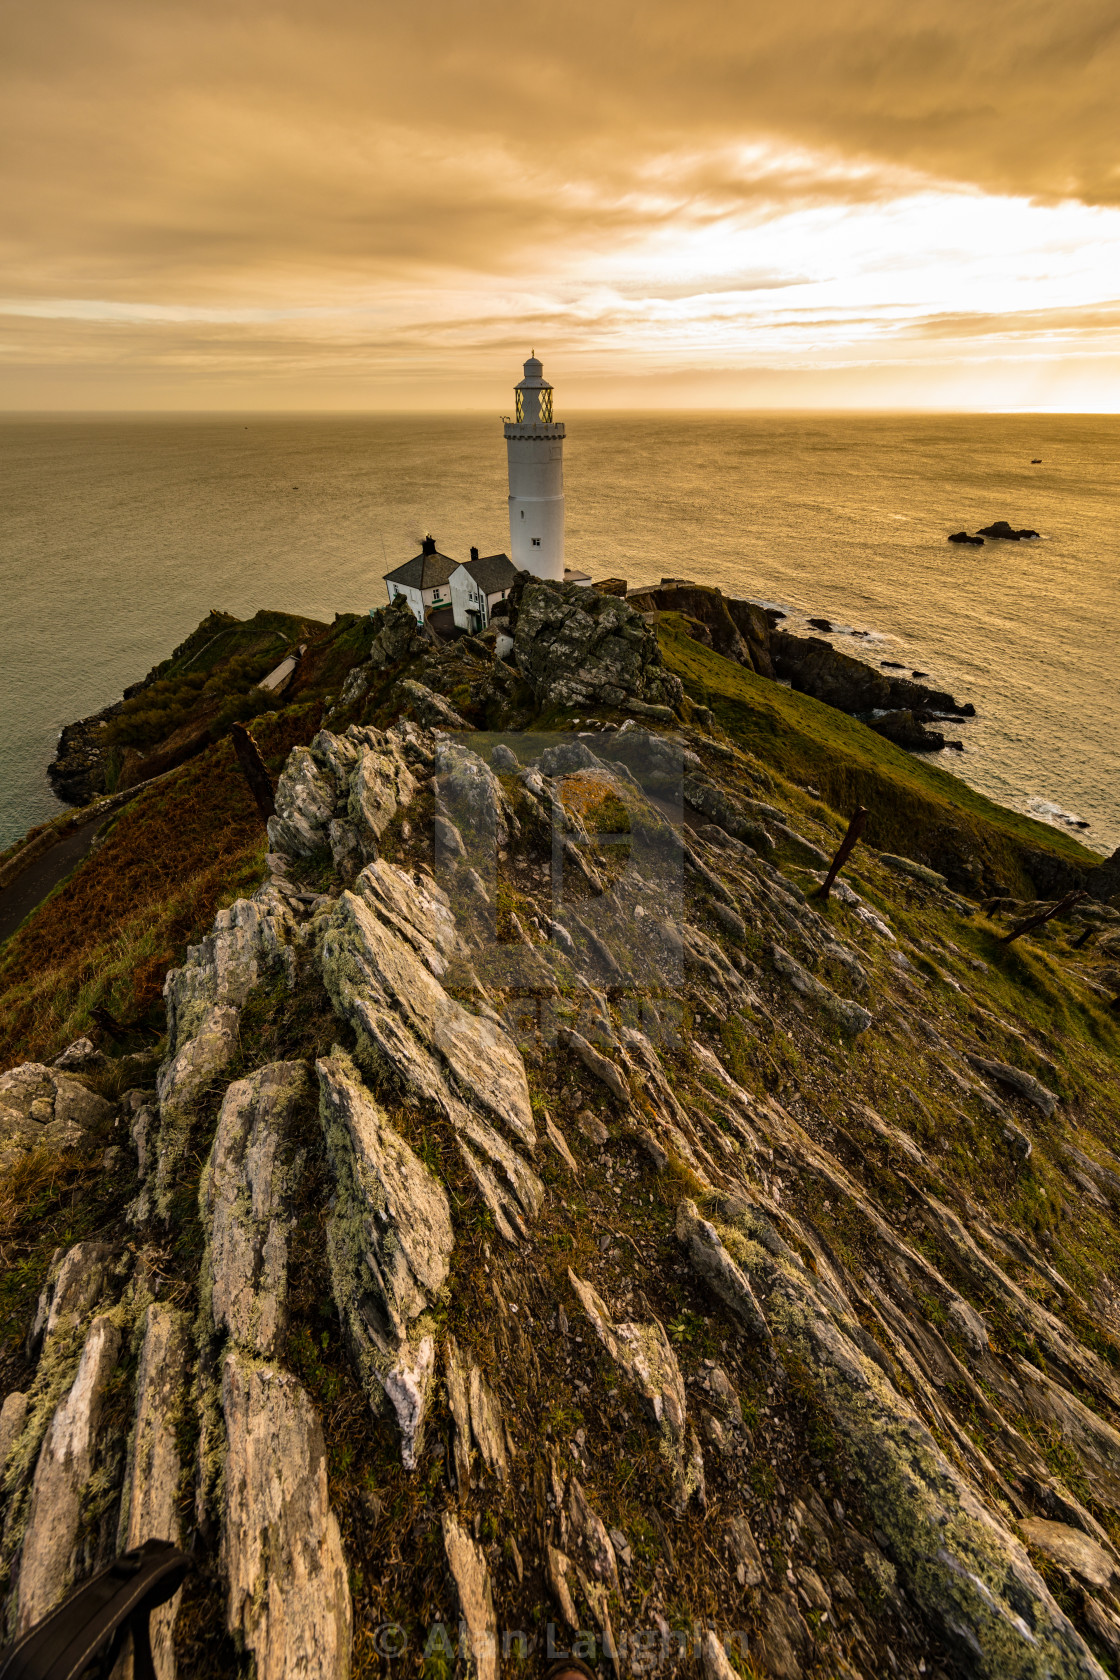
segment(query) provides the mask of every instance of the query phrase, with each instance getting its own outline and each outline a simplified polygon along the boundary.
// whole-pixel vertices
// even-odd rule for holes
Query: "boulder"
[[[82,1037],[69,1045],[53,1062],[54,1067],[63,1071],[78,1072],[87,1072],[103,1068],[108,1064],[108,1058],[101,1051],[97,1049],[88,1037]]]
[[[1090,1588],[1101,1589],[1120,1597],[1120,1570],[1115,1557],[1088,1535],[1063,1523],[1032,1517],[1020,1518],[1020,1526],[1028,1543],[1047,1558],[1069,1571]]]
[[[399,596],[393,602],[382,608],[373,617],[374,628],[368,658],[368,666],[375,672],[415,657],[430,650],[430,645],[412,610],[403,596]]]
[[[47,1339],[59,1333],[71,1333],[99,1302],[105,1292],[115,1251],[110,1244],[88,1240],[73,1245],[66,1253],[57,1252],[38,1300],[37,1311],[28,1336],[28,1351],[32,1356]]]
[[[197,1108],[202,1099],[239,1051],[240,1011],[232,1005],[218,1004],[209,1007],[199,1023],[196,1035],[186,1041],[175,1055],[161,1067],[157,1084],[160,1112],[160,1125],[155,1180],[156,1208],[166,1218],[179,1166],[188,1147]],[[145,1210],[147,1206],[146,1192],[140,1197]]]
[[[966,1054],[966,1060],[972,1068],[990,1082],[1011,1090],[1037,1108],[1047,1117],[1053,1114],[1060,1100],[1057,1094],[1046,1087],[1031,1075],[1023,1070],[999,1061]]]
[[[894,872],[908,876],[925,886],[937,889],[945,889],[948,885],[946,877],[938,872],[907,858],[892,854],[880,853],[879,862]]]
[[[281,893],[270,883],[265,883],[251,899],[239,899],[217,912],[211,932],[197,945],[189,946],[183,967],[169,971],[163,988],[168,1010],[169,1041],[173,1056],[202,1029],[202,1023],[215,1006],[229,1006],[239,1010],[266,971],[278,964],[290,963],[297,926]]]
[[[913,1406],[885,1378],[867,1351],[858,1321],[826,1277],[818,1277],[786,1243],[762,1208],[742,1201],[726,1224],[709,1226],[709,1236],[693,1204],[681,1203],[677,1232],[684,1228],[686,1250],[699,1272],[725,1300],[736,1292],[729,1265],[748,1280],[783,1346],[791,1351],[844,1446],[881,1545],[912,1599],[967,1655],[968,1672],[1028,1680],[1045,1674],[1068,1677],[1103,1673],[1001,1516],[983,1504],[954,1463],[948,1459]],[[768,1629],[761,1642],[769,1673],[798,1673],[798,1669],[776,1666]],[[1043,1384],[1043,1375],[1021,1361],[1018,1371]],[[782,1643],[792,1652],[797,1643],[784,1628]]]
[[[39,1148],[60,1149],[78,1147],[107,1122],[113,1112],[111,1104],[57,1068],[28,1061],[0,1075],[0,1170],[9,1166],[31,1150]]]
[[[871,1025],[872,1015],[860,1005],[839,997],[802,966],[782,947],[774,943],[770,948],[771,959],[776,970],[801,994],[817,1004],[840,1025],[844,1031],[854,1036],[863,1032]]]
[[[949,535],[947,539],[950,543],[961,545],[984,546],[984,537],[970,534],[963,530]]]
[[[728,1252],[716,1228],[701,1216],[696,1204],[685,1197],[678,1206],[676,1224],[677,1238],[688,1254],[693,1268],[742,1323],[752,1337],[764,1342],[772,1341],[772,1332],[745,1273]]]
[[[322,960],[325,983],[335,1005],[370,1045],[399,1083],[418,1087],[437,1100],[444,1067],[464,1100],[489,1112],[532,1149],[536,1143],[524,1063],[504,1029],[486,1017],[474,1015],[448,995],[408,943],[360,897],[345,891],[338,901],[324,938]]]
[[[655,1318],[649,1323],[613,1323],[605,1303],[592,1286],[581,1279],[569,1268],[569,1280],[599,1340],[621,1372],[638,1390],[655,1422],[663,1428],[669,1440],[675,1443],[682,1441],[685,1430],[687,1406],[684,1383],[677,1360],[662,1324]]]
[[[498,1680],[500,1670],[497,1620],[490,1577],[484,1553],[452,1514],[445,1512],[441,1519],[445,1553],[458,1596],[465,1636],[460,1641],[460,1649],[471,1657],[477,1680]]]
[[[458,713],[444,697],[418,681],[403,678],[396,686],[395,692],[401,702],[422,725],[444,730],[470,730],[473,726]]]
[[[603,705],[626,711],[634,703],[676,708],[684,695],[679,679],[664,669],[655,633],[627,600],[583,588],[544,581],[523,572],[515,581],[510,595],[511,615],[515,613],[514,648],[516,663],[540,705],[569,708]]]

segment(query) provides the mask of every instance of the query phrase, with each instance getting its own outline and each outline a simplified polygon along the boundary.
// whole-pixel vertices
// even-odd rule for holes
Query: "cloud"
[[[1120,176],[1114,109],[1120,74],[1120,19],[1112,0],[1075,0],[1059,9],[1036,0],[789,0],[779,8],[756,0],[647,0],[641,8],[579,0],[462,6],[462,0],[321,0],[313,9],[292,0],[40,0],[13,13],[0,78],[0,151],[8,160],[0,244],[0,287],[10,300],[4,360],[13,369],[65,342],[79,356],[159,360],[172,344],[197,365],[264,369],[270,356],[366,366],[380,358],[437,369],[455,355],[472,364],[532,331],[579,359],[604,348],[666,366],[696,354],[751,357],[765,336],[773,353],[799,355],[858,339],[997,335],[1004,310],[1043,334],[1049,311],[1102,309],[1115,293]]]

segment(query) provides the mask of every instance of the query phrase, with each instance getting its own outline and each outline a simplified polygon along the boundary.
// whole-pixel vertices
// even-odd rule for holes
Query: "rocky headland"
[[[1120,857],[1104,865],[1068,836],[999,809],[849,714],[957,709],[952,700],[785,635],[757,610],[682,583],[630,597],[519,578],[511,600],[505,661],[493,633],[438,644],[399,606],[313,630],[290,691],[250,718],[271,787],[267,823],[224,735],[116,808],[97,848],[0,949],[0,1212],[5,1261],[0,1346],[0,1576],[7,1637],[23,1631],[124,1546],[169,1537],[190,1555],[191,1574],[152,1624],[156,1674],[270,1680],[376,1674],[527,1674],[573,1649],[603,1675],[1100,1678],[1120,1662],[1120,981]],[[863,838],[827,899],[819,887],[857,804],[869,811]],[[186,676],[171,659],[158,680],[171,729],[192,724]],[[135,697],[122,710],[149,765],[160,759]]]

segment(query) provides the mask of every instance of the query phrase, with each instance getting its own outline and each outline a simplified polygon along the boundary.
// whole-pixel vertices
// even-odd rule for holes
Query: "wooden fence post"
[[[255,741],[247,728],[242,723],[233,723],[231,732],[235,753],[263,820],[267,822],[275,812],[273,787],[266,766]]]
[[[869,812],[867,808],[858,806],[851,820],[846,834],[837,851],[823,883],[813,896],[827,900],[840,870],[844,865],[862,834]]]
[[[1001,939],[1000,943],[1008,945],[1026,933],[1042,925],[1054,917],[1069,909],[1076,903],[1089,895],[1085,890],[1078,890],[1069,894],[1044,912],[1022,922]]]

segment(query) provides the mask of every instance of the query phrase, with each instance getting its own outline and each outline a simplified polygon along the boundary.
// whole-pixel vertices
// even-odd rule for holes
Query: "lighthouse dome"
[[[523,370],[526,379],[539,379],[543,373],[543,364],[535,355],[531,355],[524,364]]]

